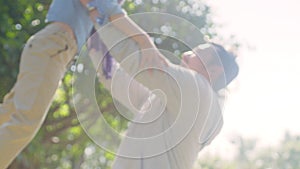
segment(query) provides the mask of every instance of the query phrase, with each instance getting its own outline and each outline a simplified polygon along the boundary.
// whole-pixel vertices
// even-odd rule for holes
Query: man
[[[9,164],[17,155],[33,138],[43,122],[45,118],[54,94],[69,62],[82,47],[88,37],[92,27],[99,24],[103,24],[122,17],[124,22],[115,24],[115,27],[126,34],[130,34],[138,32],[140,36],[131,37],[133,40],[138,43],[140,48],[146,48],[154,46],[146,33],[127,17],[117,0],[54,0],[48,12],[47,19],[49,23],[46,27],[31,37],[26,44],[21,56],[20,71],[16,82],[13,88],[5,97],[3,102],[0,106],[0,148],[1,152],[0,159],[0,169],[6,168]]]
[[[129,127],[127,133],[120,146],[115,160],[113,166],[114,169],[150,169],[154,168],[161,169],[191,169],[196,158],[200,150],[211,142],[220,131],[223,123],[222,114],[217,92],[228,85],[238,75],[238,67],[233,56],[229,53],[221,46],[216,44],[210,43],[198,46],[191,51],[185,52],[182,57],[181,66],[171,64],[167,61],[163,62],[144,62],[143,59],[151,60],[151,49],[138,52],[136,43],[129,39],[117,30],[109,26],[98,32],[110,50],[111,55],[119,62],[121,67],[128,72],[127,78],[122,71],[117,71],[113,77],[115,83],[111,83],[112,95],[131,110],[134,110],[133,105],[139,110]],[[129,97],[127,94],[128,84],[132,77],[149,89],[144,89],[136,84],[133,80],[133,87],[129,89]],[[128,102],[128,98],[133,98],[133,103]],[[150,96],[151,91],[155,94]],[[140,106],[143,101],[146,103]],[[141,92],[141,96],[136,95]],[[171,54],[164,52],[165,55]],[[148,94],[149,98],[145,99]]]

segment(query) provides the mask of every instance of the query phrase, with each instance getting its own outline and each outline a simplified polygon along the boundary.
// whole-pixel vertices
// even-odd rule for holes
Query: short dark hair
[[[220,45],[215,43],[210,43],[213,45],[219,59],[223,67],[224,72],[223,76],[219,77],[219,79],[215,82],[213,82],[213,89],[217,91],[224,88],[238,75],[239,71],[239,67],[235,59],[236,57],[232,53],[225,50],[223,46]]]

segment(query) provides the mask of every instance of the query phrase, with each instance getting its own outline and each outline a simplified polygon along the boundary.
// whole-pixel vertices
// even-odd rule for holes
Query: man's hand
[[[166,58],[161,54],[157,48],[149,48],[147,49],[141,49],[141,55],[140,68],[146,68],[147,70],[149,67],[151,71],[151,68],[157,69],[161,69],[165,67],[169,64]]]

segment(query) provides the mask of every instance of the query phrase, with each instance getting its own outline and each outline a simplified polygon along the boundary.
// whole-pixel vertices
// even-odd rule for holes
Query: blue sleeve
[[[107,16],[105,17],[110,17],[111,15],[118,14],[123,14],[125,13],[121,6],[118,2],[118,0],[96,0],[98,9],[101,14]]]

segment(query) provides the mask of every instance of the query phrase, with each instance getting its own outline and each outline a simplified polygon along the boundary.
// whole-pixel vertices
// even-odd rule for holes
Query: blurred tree
[[[232,160],[224,159],[218,156],[212,156],[208,154],[203,158],[198,160],[196,164],[195,169],[296,169],[300,168],[300,163],[299,159],[300,155],[300,136],[294,135],[290,135],[287,131],[285,136],[281,142],[278,145],[272,146],[255,148],[256,139],[246,139],[239,136],[234,139],[234,143],[237,151],[236,156]]]
[[[204,158],[202,158],[197,161],[194,167],[194,169],[240,169],[242,168],[237,168],[236,163],[226,160],[222,159],[222,157],[216,156],[208,155]]]
[[[286,132],[285,136],[282,141],[283,142],[279,143],[278,147],[269,147],[264,149],[257,153],[256,157],[253,159],[253,163],[256,165],[257,169],[263,169],[267,168],[278,169],[295,169],[300,168],[300,136],[293,136]]]
[[[252,162],[253,155],[257,140],[255,139],[246,139],[240,136],[238,136],[232,140],[232,143],[236,145],[238,150],[236,157],[238,168],[253,168],[251,160]]]

